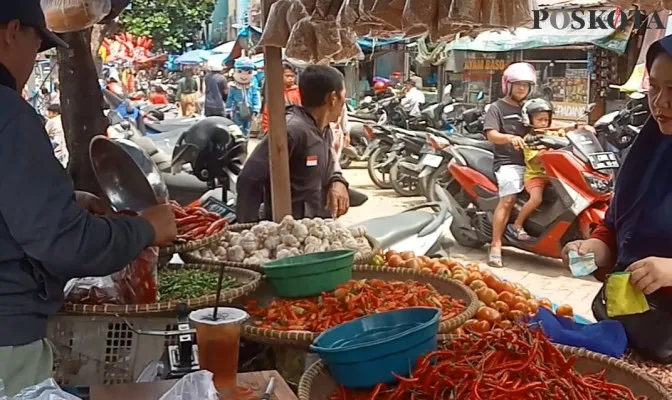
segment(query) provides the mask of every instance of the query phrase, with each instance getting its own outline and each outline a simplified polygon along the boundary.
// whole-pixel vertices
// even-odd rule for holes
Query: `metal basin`
[[[131,141],[124,139],[109,139],[103,136],[96,136],[90,144],[90,159],[98,182],[116,211],[133,211],[138,212],[168,201],[169,197],[167,187],[158,168],[151,160],[147,153]]]

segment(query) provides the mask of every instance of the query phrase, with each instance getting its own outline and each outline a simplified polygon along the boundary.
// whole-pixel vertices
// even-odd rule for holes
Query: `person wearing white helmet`
[[[536,71],[532,65],[522,62],[512,64],[504,71],[501,82],[504,97],[492,103],[485,116],[484,125],[484,131],[488,139],[495,145],[493,166],[499,189],[499,203],[494,212],[492,238],[488,264],[493,267],[502,267],[502,237],[506,228],[511,212],[518,195],[524,190],[523,181],[525,166],[523,152],[524,142],[523,138],[526,133],[526,129],[521,120],[522,104],[534,90],[536,79]],[[512,116],[517,116],[520,118],[507,118]]]
[[[222,73],[224,68],[221,62],[210,61],[208,64],[208,72],[205,77],[205,96],[204,113],[206,117],[213,116],[225,116],[225,99],[228,86],[227,84],[227,80]]]

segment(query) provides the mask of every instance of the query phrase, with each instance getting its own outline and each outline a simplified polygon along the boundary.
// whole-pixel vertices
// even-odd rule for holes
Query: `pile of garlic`
[[[239,232],[228,232],[221,241],[203,249],[194,251],[195,256],[223,261],[242,262],[246,264],[262,264],[267,261],[305,254],[336,250],[349,249],[357,252],[357,256],[370,252],[372,248],[365,235],[364,227],[349,229],[343,226],[339,221],[319,218],[296,220],[291,216],[286,216],[281,223],[266,221],[261,222],[250,229]]]

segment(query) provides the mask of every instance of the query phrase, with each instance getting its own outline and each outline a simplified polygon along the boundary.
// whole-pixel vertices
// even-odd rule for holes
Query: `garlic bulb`
[[[299,241],[303,241],[308,235],[308,228],[301,224],[296,224],[292,230],[292,235],[296,237]]]
[[[232,246],[240,246],[242,239],[242,238],[241,234],[237,233],[234,233],[229,240],[229,244]]]
[[[322,251],[322,245],[313,244],[309,244],[304,247],[304,254],[309,254],[316,253]]]
[[[278,251],[276,255],[276,259],[282,259],[286,258],[291,257],[293,256],[292,252],[288,249],[285,249]]]
[[[363,237],[366,233],[366,229],[362,226],[358,226],[354,227],[349,230],[352,236],[353,236],[356,238]]]
[[[304,239],[304,243],[306,247],[310,245],[319,245],[321,244],[321,240],[314,236],[307,236],[305,240]]]
[[[293,235],[289,234],[282,236],[282,241],[285,245],[296,248],[300,245],[300,241]]]
[[[227,249],[224,247],[223,246],[219,246],[215,251],[215,255],[218,259],[222,260],[226,260],[227,258]]]
[[[227,249],[228,260],[231,261],[237,262],[241,262],[245,260],[245,250],[239,245],[235,245]]]
[[[251,232],[244,235],[241,241],[241,245],[245,252],[249,254],[258,249],[259,245],[259,243],[257,237]]]
[[[242,262],[245,264],[261,264],[263,263],[262,259],[256,256],[252,256],[248,258],[247,258]]]
[[[265,249],[266,249],[270,251],[276,250],[276,249],[282,242],[281,238],[278,236],[270,236],[265,240],[264,245]]]
[[[257,250],[253,252],[252,252],[251,256],[253,256],[262,259],[269,259],[270,257],[270,251],[266,249],[260,249],[262,250]]]

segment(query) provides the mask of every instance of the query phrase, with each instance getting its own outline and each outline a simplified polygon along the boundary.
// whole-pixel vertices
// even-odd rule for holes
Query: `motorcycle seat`
[[[493,167],[494,153],[486,152],[479,148],[469,148],[463,147],[458,150],[459,154],[464,158],[468,166],[479,172],[496,184],[497,182],[494,172]]]
[[[494,152],[494,147],[492,143],[486,140],[478,140],[460,136],[456,135],[452,135],[447,138],[450,142],[456,145],[469,146],[489,151]]]
[[[159,121],[145,121],[145,125],[149,128],[160,133],[164,133],[172,131],[191,126],[198,120],[190,117],[188,118],[178,118],[169,120]]]
[[[350,112],[349,111],[348,116],[353,118],[367,120],[372,121],[376,121],[380,118],[374,113],[358,112]]]
[[[366,229],[367,233],[378,241],[381,248],[387,248],[396,243],[402,240],[419,233],[435,219],[435,215],[424,211],[409,211],[389,216],[374,218],[359,225]]]
[[[177,174],[161,173],[169,190],[174,190],[185,191],[203,194],[208,191],[208,186],[206,182],[202,182],[195,176],[185,172],[182,172]]]

